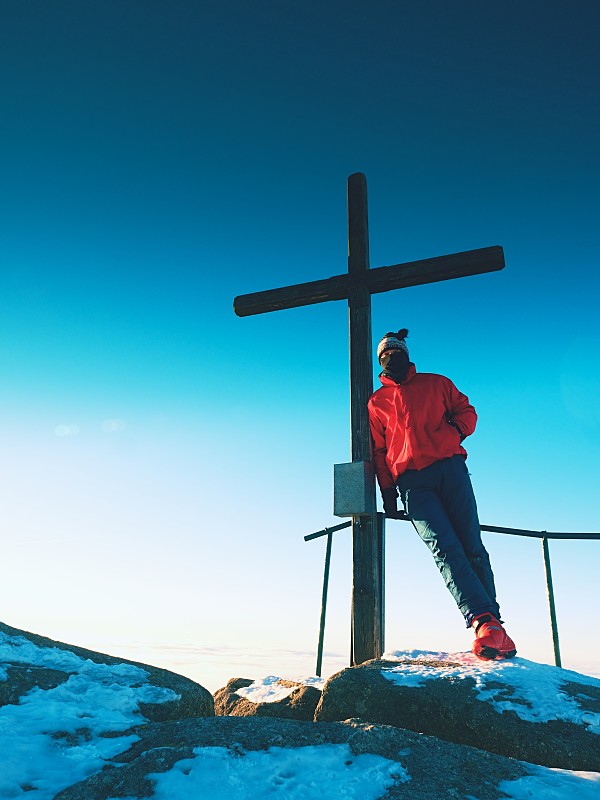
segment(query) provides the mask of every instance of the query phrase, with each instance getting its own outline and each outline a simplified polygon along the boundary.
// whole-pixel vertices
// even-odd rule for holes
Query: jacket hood
[[[391,378],[385,375],[383,372],[379,374],[379,379],[383,386],[389,386],[402,385],[406,383],[413,378],[416,373],[416,369],[415,364],[411,362],[409,365],[407,372],[403,380],[399,384]]]

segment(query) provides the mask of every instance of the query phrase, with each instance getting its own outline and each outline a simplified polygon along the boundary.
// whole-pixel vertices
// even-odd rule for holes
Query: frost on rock
[[[574,723],[594,733],[600,733],[600,713],[589,711],[582,707],[581,702],[586,696],[573,691],[573,687],[589,686],[600,697],[600,680],[567,670],[533,662],[520,658],[502,661],[484,662],[467,653],[439,653],[412,651],[398,651],[384,655],[384,661],[399,661],[398,666],[382,668],[381,675],[400,686],[424,687],[428,681],[442,678],[456,681],[473,680],[477,693],[478,699],[490,703],[498,712],[513,711],[523,720],[533,722],[546,722],[552,720],[560,720]],[[440,661],[444,663],[443,668],[437,665]]]
[[[102,769],[106,762],[130,747],[138,738],[126,732],[134,726],[147,721],[140,709],[141,704],[167,703],[179,697],[173,690],[148,683],[149,673],[140,667],[125,663],[97,663],[62,648],[40,646],[25,637],[10,635],[0,631],[0,682],[9,683],[13,672],[18,675],[16,696],[8,698],[0,708],[0,749],[3,765],[0,775],[0,798],[20,797],[23,791],[35,791],[36,800],[51,800],[57,791]],[[48,688],[30,684],[20,678],[28,673],[35,677],[48,671],[54,676]],[[19,686],[26,691],[19,696]]]

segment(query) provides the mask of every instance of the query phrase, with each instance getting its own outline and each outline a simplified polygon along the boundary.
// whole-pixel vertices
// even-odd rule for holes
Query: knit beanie
[[[394,350],[400,350],[405,352],[407,356],[409,355],[407,346],[404,340],[408,333],[408,329],[402,329],[395,333],[391,332],[386,333],[379,343],[377,349],[377,355],[379,361],[383,352]]]

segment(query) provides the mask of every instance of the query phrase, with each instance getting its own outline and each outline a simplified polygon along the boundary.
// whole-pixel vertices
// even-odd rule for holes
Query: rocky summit
[[[311,800],[341,796],[363,800],[400,797],[415,800],[526,798],[592,800],[600,795],[600,680],[520,659],[504,663],[478,663],[468,654],[400,653],[337,673],[320,690],[315,679],[302,680],[234,678],[213,696],[199,684],[168,671],[71,646],[0,624],[0,797],[45,800],[112,800],[116,798],[232,800],[301,797]]]
[[[500,755],[562,769],[600,771],[600,681],[522,659],[487,663],[474,661],[470,655],[467,660],[457,661],[403,657],[392,661],[373,661],[341,671],[327,682],[314,717],[319,721],[331,721],[357,717],[370,722],[390,725],[441,738],[446,741],[474,746]]]

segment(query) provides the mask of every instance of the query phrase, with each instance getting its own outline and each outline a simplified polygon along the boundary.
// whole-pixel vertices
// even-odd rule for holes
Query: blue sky
[[[178,2],[24,2],[1,8],[0,311],[2,398],[3,547],[15,569],[1,589],[5,622],[64,639],[143,641],[165,646],[315,649],[323,552],[302,535],[332,523],[332,464],[349,460],[347,309],[343,301],[239,320],[231,310],[234,295],[340,274],[346,270],[346,177],[361,170],[368,179],[372,267],[498,244],[504,247],[507,267],[501,272],[374,296],[373,335],[408,326],[411,356],[420,370],[445,373],[472,399],[481,419],[467,450],[483,523],[538,529],[599,531],[596,495],[600,451],[598,289],[597,11],[593,3],[373,2]],[[388,643],[391,648],[466,649],[470,642],[429,558],[408,527],[397,523],[388,536]],[[504,614],[524,657],[551,660],[539,544],[489,538]],[[600,653],[587,635],[599,599],[594,570],[600,542],[551,545],[564,654],[600,666]],[[350,537],[340,533],[335,544],[328,643],[335,654],[349,651]]]

